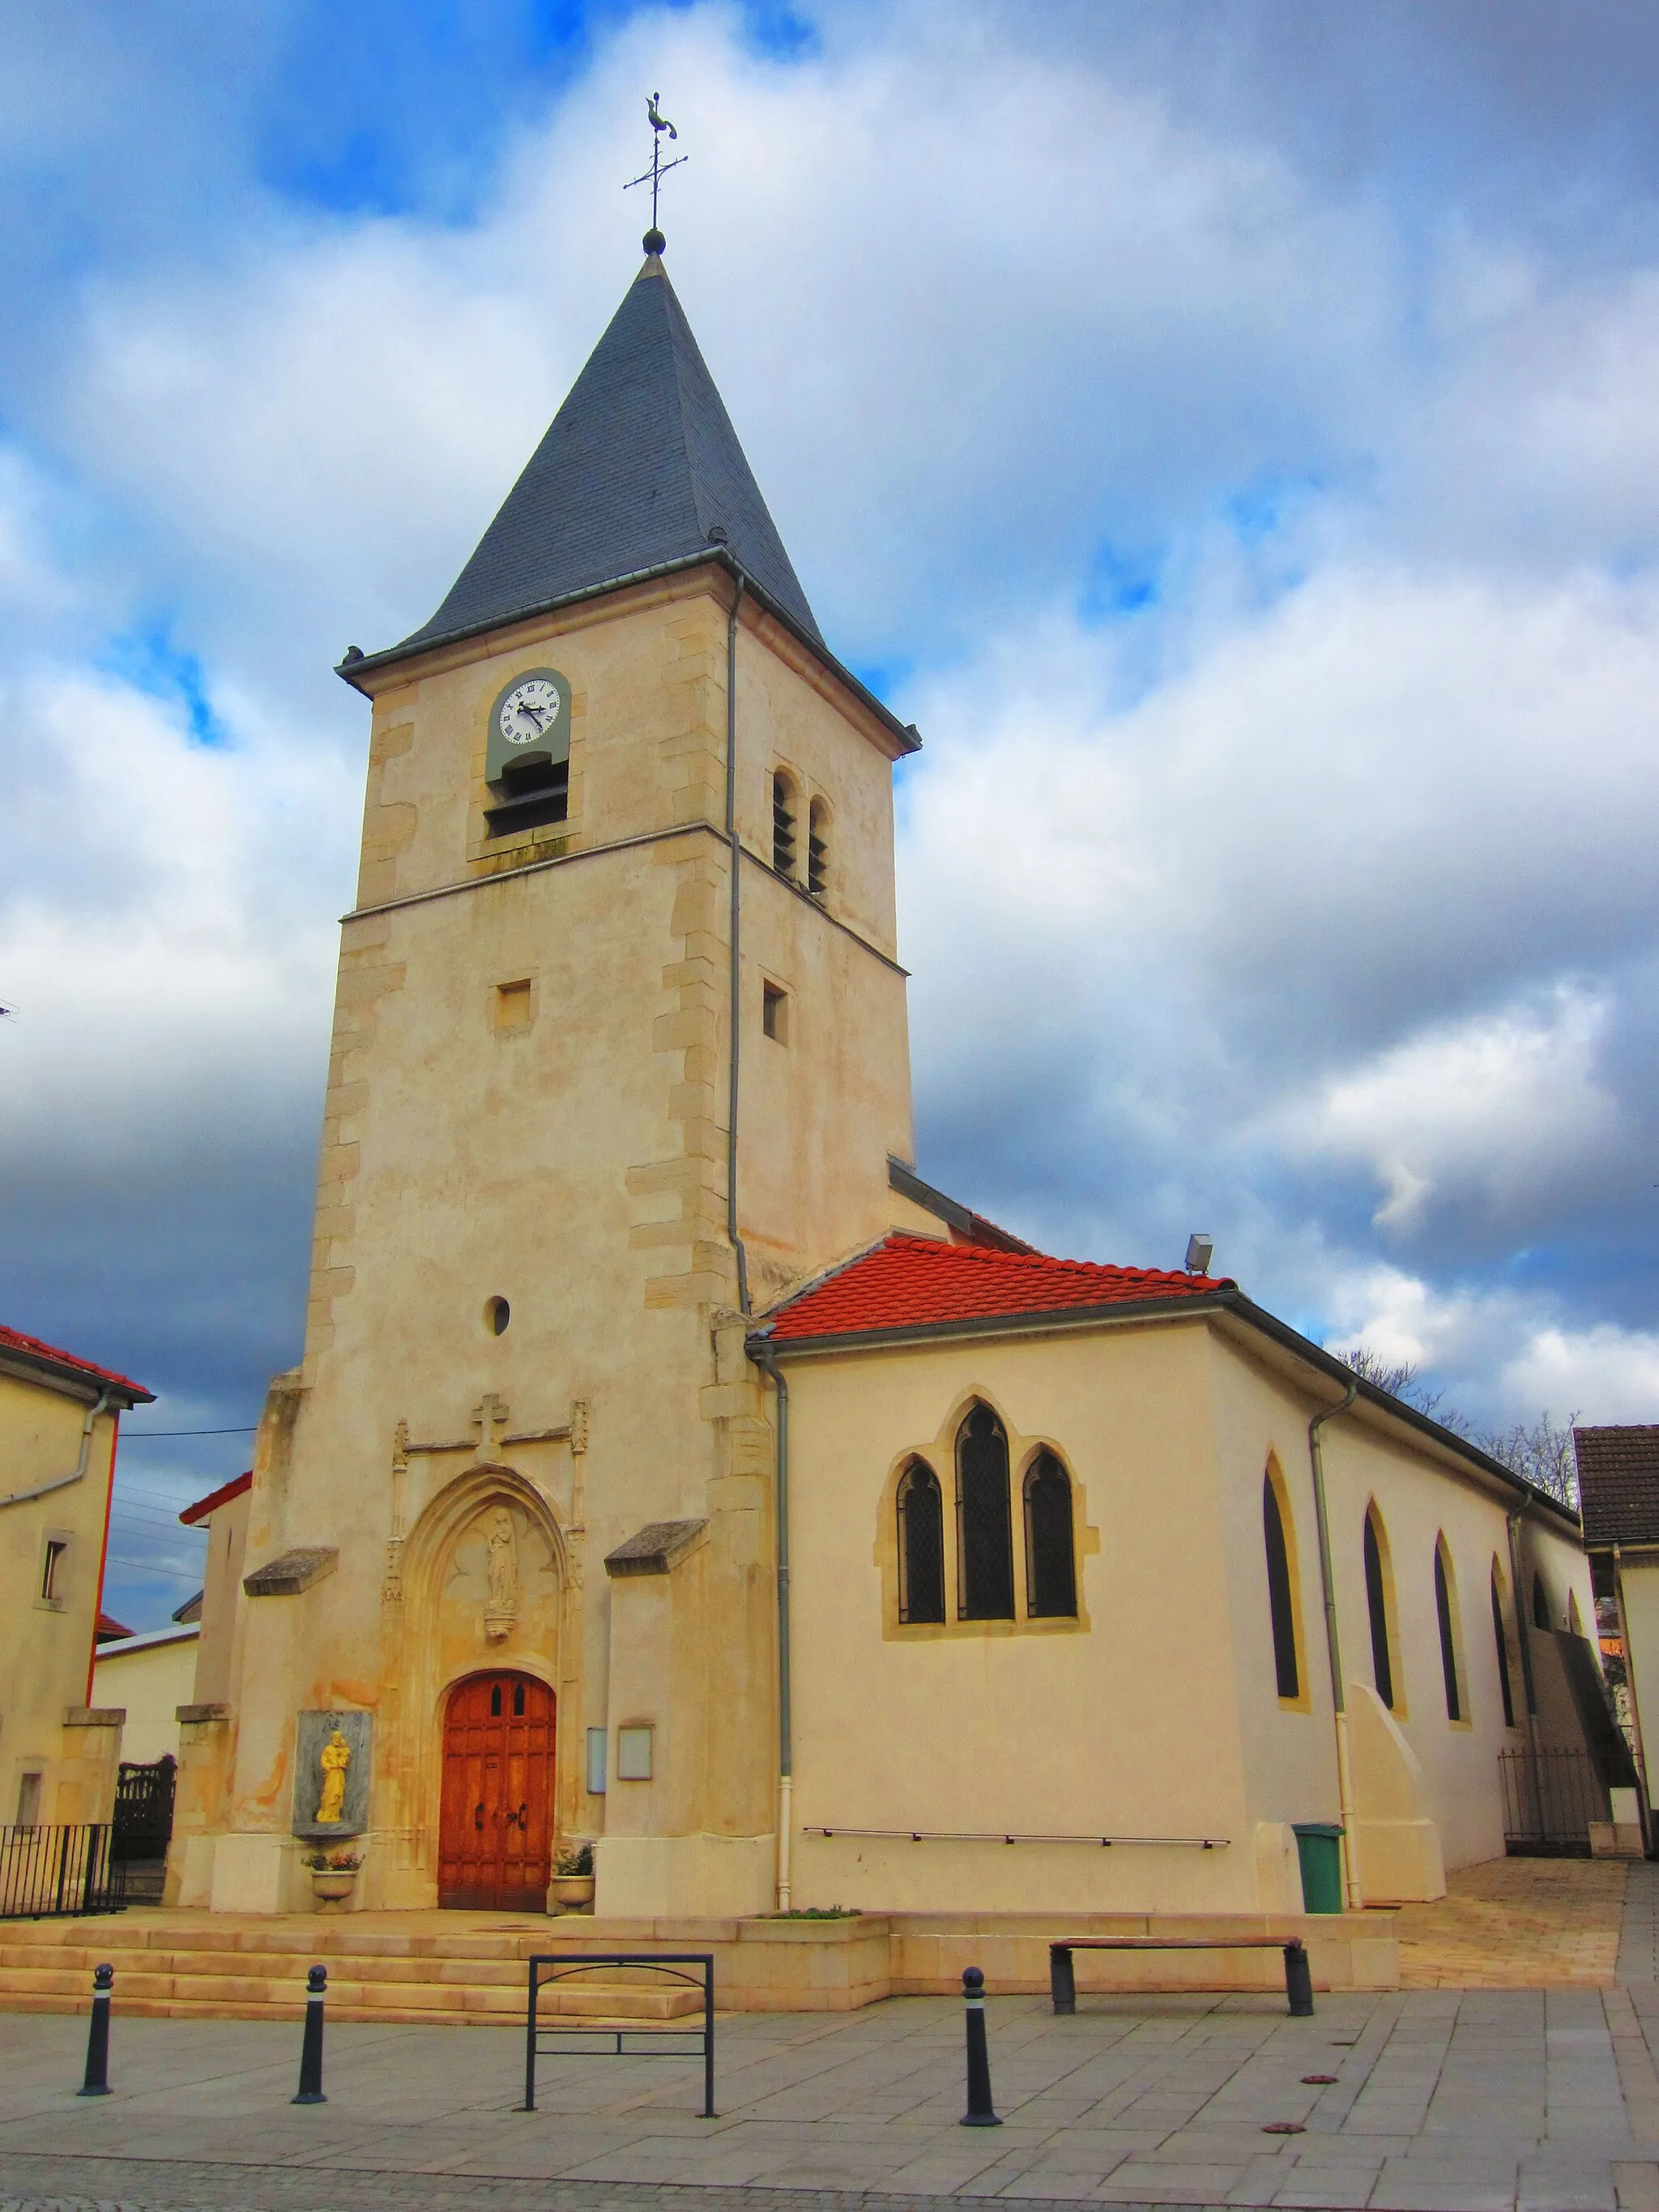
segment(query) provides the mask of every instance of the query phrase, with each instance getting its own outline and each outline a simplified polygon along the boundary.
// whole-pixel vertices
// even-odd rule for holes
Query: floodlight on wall
[[[1194,1232],[1189,1237],[1183,1267],[1187,1272],[1201,1275],[1207,1273],[1214,1247],[1212,1237],[1201,1232]]]

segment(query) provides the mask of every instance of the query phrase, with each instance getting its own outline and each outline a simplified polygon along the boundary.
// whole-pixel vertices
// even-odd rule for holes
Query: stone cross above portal
[[[477,1438],[476,1457],[481,1462],[493,1461],[499,1455],[502,1436],[510,1417],[510,1407],[493,1392],[485,1394],[473,1411],[471,1418]]]

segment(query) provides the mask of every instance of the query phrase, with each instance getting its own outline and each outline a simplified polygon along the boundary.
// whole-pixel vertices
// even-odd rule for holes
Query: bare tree
[[[1478,1432],[1461,1413],[1443,1406],[1442,1391],[1425,1389],[1414,1364],[1391,1364],[1364,1344],[1338,1356],[1360,1379],[1435,1420],[1506,1467],[1534,1487],[1577,1511],[1578,1508],[1578,1487],[1571,1431],[1578,1417],[1575,1413],[1562,1427],[1555,1425],[1547,1408],[1534,1421],[1518,1420],[1501,1429]]]

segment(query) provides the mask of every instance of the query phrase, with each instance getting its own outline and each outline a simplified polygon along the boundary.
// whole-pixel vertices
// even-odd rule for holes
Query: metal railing
[[[1539,1750],[1513,1749],[1498,1754],[1504,1794],[1506,1851],[1511,1856],[1589,1856],[1589,1824],[1610,1819],[1608,1795],[1593,1757],[1586,1749],[1567,1748]]]
[[[704,2117],[714,2118],[714,2026],[713,1954],[533,1954],[528,1961],[525,2112],[534,2112],[538,2056],[578,2054],[556,2049],[556,2044],[568,2038],[584,2045],[597,2038],[612,2039],[615,2055],[657,2057],[702,2057],[704,2075]],[[702,2018],[696,2027],[580,2016],[538,2016],[541,1990],[599,1969],[647,1969],[702,1994]],[[624,2049],[624,2038],[631,2039],[633,2047]]]
[[[0,1918],[38,1918],[112,1913],[125,1909],[125,1868],[116,1858],[112,1846],[112,1825],[106,1823],[0,1827]]]

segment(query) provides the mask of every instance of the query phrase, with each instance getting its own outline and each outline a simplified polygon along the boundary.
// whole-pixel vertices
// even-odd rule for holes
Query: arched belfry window
[[[904,1623],[943,1623],[945,1618],[942,1492],[937,1476],[925,1462],[912,1459],[901,1479],[897,1492],[899,1585],[899,1618]]]
[[[810,805],[808,821],[807,889],[811,896],[822,901],[827,891],[829,865],[829,814],[823,799],[814,798]]]
[[[1077,1603],[1071,1480],[1056,1455],[1045,1450],[1030,1465],[1024,1481],[1028,1616],[1034,1618],[1076,1617]]]
[[[1271,1625],[1278,1694],[1282,1699],[1296,1700],[1301,1694],[1296,1626],[1296,1602],[1284,1515],[1271,1470],[1264,1474],[1262,1498],[1263,1531]]]
[[[1437,1539],[1433,1566],[1434,1591],[1448,1719],[1456,1723],[1467,1718],[1460,1680],[1455,1572],[1443,1534]]]
[[[797,817],[793,787],[787,775],[779,769],[773,776],[773,866],[779,874],[793,880],[796,872]]]
[[[1364,1569],[1368,1608],[1375,1688],[1383,1705],[1394,1711],[1398,1706],[1392,1633],[1390,1577],[1386,1536],[1375,1505],[1367,1509],[1364,1530]]]
[[[1491,1603],[1503,1713],[1506,1728],[1516,1726],[1513,1687],[1510,1675],[1509,1644],[1505,1629],[1502,1590],[1498,1565],[1494,1558],[1491,1576]]]
[[[959,1617],[963,1620],[1012,1620],[1014,1616],[1013,1569],[1011,1520],[1009,1455],[1006,1432],[994,1413],[982,1403],[973,1406],[958,1429],[956,1450]]]

